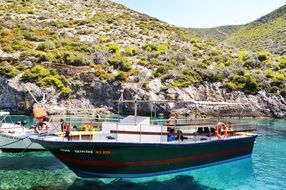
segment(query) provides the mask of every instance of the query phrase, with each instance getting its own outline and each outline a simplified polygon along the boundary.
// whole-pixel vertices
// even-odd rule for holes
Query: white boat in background
[[[0,150],[2,151],[13,152],[30,151],[34,151],[45,150],[42,146],[36,143],[31,142],[29,138],[29,136],[34,134],[34,129],[29,129],[24,126],[26,123],[23,121],[15,123],[13,123],[9,112],[0,112]]]

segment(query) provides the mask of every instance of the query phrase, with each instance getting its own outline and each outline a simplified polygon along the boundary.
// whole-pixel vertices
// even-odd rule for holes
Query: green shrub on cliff
[[[158,44],[155,49],[156,49],[157,53],[160,54],[165,53],[169,48],[170,47],[166,44]]]
[[[245,61],[243,65],[243,67],[250,69],[251,69],[255,68],[256,64],[255,66],[255,61],[250,59],[249,59]]]
[[[191,81],[179,80],[180,81],[175,80],[172,84],[173,87],[187,87],[193,84]]]
[[[270,84],[273,88],[274,86],[277,87],[278,89],[282,89],[284,88],[286,83],[286,79],[285,74],[281,73],[275,73],[275,75],[274,73],[271,81]]]
[[[118,44],[110,44],[108,48],[111,53],[115,53],[115,54],[119,53],[120,49],[120,45]]]
[[[71,88],[67,86],[63,86],[60,91],[63,96],[67,96],[71,94],[73,92]]]
[[[118,69],[122,71],[128,71],[130,70],[132,66],[132,62],[130,61],[126,58],[118,55],[115,55],[108,60],[109,65],[113,66],[116,69]]]
[[[167,71],[171,69],[171,66],[169,65],[161,65],[163,66],[159,66],[155,71],[154,75],[155,77],[159,77],[167,73]]]
[[[258,93],[258,92],[261,88],[259,83],[254,76],[249,74],[250,75],[245,75],[246,80],[245,81],[244,88],[243,86],[243,91],[248,94],[254,94],[254,95]]]
[[[46,87],[54,86],[58,89],[65,95],[70,94],[72,91],[69,87],[65,86],[62,80],[63,80],[61,76],[54,71],[51,71],[45,68],[45,67],[41,65],[37,65],[29,69],[25,70],[25,71],[22,77],[22,81],[26,82],[30,82],[35,83],[41,87],[47,88]]]
[[[89,63],[86,59],[84,55],[80,53],[74,52],[68,52],[68,51],[64,53],[61,58],[65,64],[76,66],[81,66],[88,65]]]
[[[99,42],[104,43],[108,42],[110,40],[104,35],[100,35],[99,37],[98,35]]]
[[[114,80],[117,81],[126,82],[128,80],[128,76],[127,73],[123,72],[119,72],[115,77]]]
[[[143,47],[144,50],[149,52],[154,51],[156,51],[156,45],[152,44],[148,44]]]
[[[49,50],[50,48],[51,50],[51,45],[49,43],[45,42],[44,43],[40,43],[37,47],[36,50],[45,51]]]
[[[138,48],[136,47],[131,47],[127,48],[124,52],[127,56],[135,56],[138,52]]]
[[[244,72],[244,74],[245,75],[241,76],[237,74],[231,74],[229,78],[230,78],[231,81],[227,83],[227,87],[231,90],[238,91],[242,91],[248,94],[257,94],[257,92],[261,89],[261,85],[254,75],[249,73],[250,72]]]
[[[222,72],[218,71],[210,72],[212,71],[207,71],[203,73],[202,78],[204,81],[210,82],[214,83],[212,82],[221,82],[222,80]]]
[[[230,90],[234,91],[238,91],[242,90],[243,86],[244,85],[239,83],[233,82],[228,82],[226,85],[226,87]]]
[[[258,59],[262,62],[268,59],[271,55],[271,53],[267,51],[263,51],[258,54]]]
[[[22,79],[25,82],[30,82],[39,81],[37,80],[42,79],[50,75],[50,71],[45,68],[46,67],[39,65],[37,65],[32,68],[25,71],[23,76]]]
[[[52,38],[55,34],[55,32],[49,29],[30,29],[28,30],[23,30],[21,31],[23,36],[25,40],[29,41],[33,41],[37,42],[44,41],[48,39],[52,39]]]
[[[272,68],[268,69],[267,68],[265,75],[267,78],[273,78],[274,76],[274,72]]]
[[[239,63],[243,63],[251,58],[248,52],[246,51],[240,51],[238,55],[238,61]]]
[[[4,76],[10,78],[12,78],[19,74],[20,72],[17,68],[10,64],[6,61],[2,62],[0,64],[0,76]]]
[[[284,56],[280,58],[279,61],[279,65],[280,69],[285,69],[286,67],[286,56]]]

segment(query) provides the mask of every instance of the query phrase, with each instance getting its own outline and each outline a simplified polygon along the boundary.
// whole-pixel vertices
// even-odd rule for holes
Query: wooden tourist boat
[[[150,121],[150,117],[134,116],[130,115],[116,123],[112,122],[100,122],[96,127],[100,126],[98,131],[71,131],[68,137],[60,135],[54,135],[40,136],[34,135],[29,138],[34,142],[39,143],[70,168],[78,177],[91,178],[103,177],[110,178],[121,178],[140,177],[165,174],[189,170],[232,161],[252,156],[251,155],[255,139],[258,136],[247,131],[243,132],[242,127],[234,124],[231,130],[225,130],[223,134],[218,134],[219,126],[215,123],[199,123],[196,121],[183,122],[178,120],[176,124],[154,124]],[[170,128],[175,129],[175,135],[171,132]]]

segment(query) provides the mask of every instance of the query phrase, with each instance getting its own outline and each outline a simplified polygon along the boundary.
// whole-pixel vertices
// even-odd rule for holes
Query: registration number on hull
[[[73,150],[74,153],[79,154],[89,154],[104,155],[110,155],[111,153],[111,151],[109,150],[94,150],[96,151],[90,150]],[[69,149],[60,149],[61,152],[71,152],[71,150]]]

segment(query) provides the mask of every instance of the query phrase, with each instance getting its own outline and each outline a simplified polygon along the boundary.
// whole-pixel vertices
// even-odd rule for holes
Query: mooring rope
[[[0,147],[1,148],[15,143],[25,139],[29,137],[28,135],[27,137],[19,139],[13,142],[2,145]]]
[[[23,153],[34,143],[32,142],[22,151],[20,152]]]

